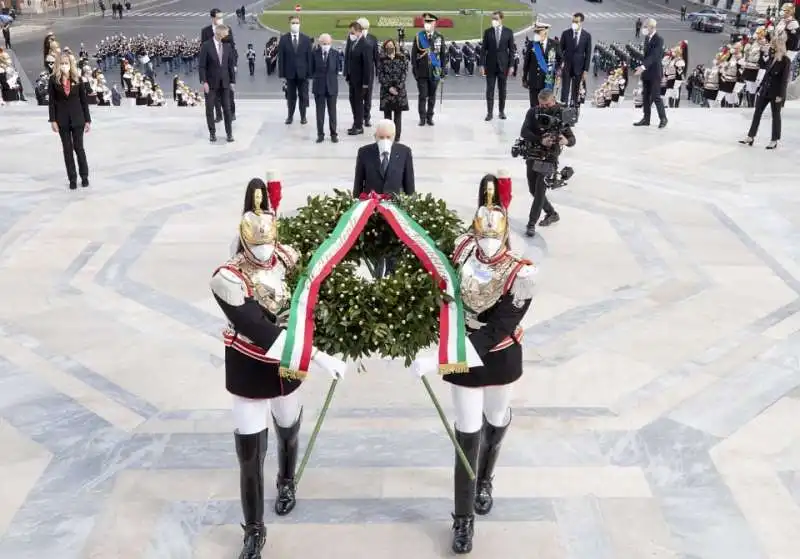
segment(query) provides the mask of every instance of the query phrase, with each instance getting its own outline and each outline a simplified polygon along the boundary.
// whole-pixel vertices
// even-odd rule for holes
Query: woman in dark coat
[[[89,187],[89,172],[83,142],[84,133],[89,133],[91,122],[86,88],[81,79],[74,56],[62,53],[57,60],[54,70],[49,82],[49,120],[52,130],[60,136],[69,183],[69,188],[73,190],[77,188],[78,173],[83,187]],[[76,172],[74,153],[77,157],[78,169]]]
[[[786,53],[786,42],[776,38],[772,42],[770,50],[771,59],[767,64],[766,72],[756,92],[755,108],[751,125],[746,138],[738,142],[752,146],[764,111],[769,104],[771,110],[772,117],[771,134],[771,141],[767,144],[766,149],[775,149],[781,136],[781,110],[786,97],[791,70],[791,62]]]
[[[406,86],[406,79],[408,64],[408,60],[404,52],[398,51],[396,43],[390,39],[383,43],[382,53],[377,70],[377,74],[380,85],[380,108],[383,112],[384,118],[393,120],[396,128],[395,141],[399,141],[402,127],[402,112],[409,110]]]

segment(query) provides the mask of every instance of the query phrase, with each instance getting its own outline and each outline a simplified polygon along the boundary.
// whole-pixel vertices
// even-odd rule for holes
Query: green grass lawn
[[[358,13],[318,14],[303,15],[303,11],[347,11],[370,10],[386,12],[381,14],[364,14],[371,22],[370,33],[380,39],[397,38],[397,27],[405,27],[407,40],[413,40],[413,14],[394,13],[398,11],[433,11],[455,11],[463,9],[490,11],[496,10],[511,11],[530,11],[529,6],[514,0],[422,0],[283,0],[272,6],[260,16],[260,21],[268,27],[281,31],[288,31],[288,14],[270,13],[277,11],[291,11],[298,2],[301,6],[301,30],[314,38],[325,32],[330,33],[335,40],[345,40],[348,32],[347,24],[358,17]],[[439,29],[447,41],[479,38],[490,23],[490,16],[436,14],[453,20],[454,27]],[[531,25],[533,16],[507,15],[504,25],[516,31]]]

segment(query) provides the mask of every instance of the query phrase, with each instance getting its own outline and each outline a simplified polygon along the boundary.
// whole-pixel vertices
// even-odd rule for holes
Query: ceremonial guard
[[[782,17],[775,26],[775,36],[785,41],[787,52],[794,52],[798,51],[800,40],[800,35],[798,22],[795,18],[795,6],[790,1],[782,5],[781,9],[782,13]]]
[[[511,420],[510,402],[512,384],[522,376],[522,332],[520,324],[532,302],[536,269],[532,263],[510,252],[507,208],[511,197],[511,182],[506,173],[484,176],[478,188],[478,206],[471,229],[458,239],[452,260],[458,266],[469,341],[484,365],[470,368],[468,373],[448,373],[443,379],[451,384],[456,417],[455,426],[456,438],[477,478],[473,481],[460,459],[456,457],[454,477],[453,551],[459,555],[472,551],[475,514],[486,515],[491,511],[493,504],[492,489],[493,475],[503,440]],[[438,358],[419,356],[411,367],[420,376],[438,369]]]
[[[472,44],[468,41],[464,43],[462,48],[462,52],[464,64],[465,75],[474,75],[475,66],[476,58],[476,53],[474,48]]]
[[[738,97],[734,91],[738,78],[739,69],[738,62],[735,57],[733,51],[729,46],[722,49],[721,57],[719,91],[726,94],[721,101],[721,106],[734,106],[738,105]]]
[[[445,62],[446,48],[445,40],[442,34],[435,30],[435,23],[438,19],[435,15],[423,12],[424,30],[417,33],[412,47],[411,58],[412,72],[417,82],[418,92],[418,110],[420,119],[419,126],[434,125],[433,120],[437,88],[441,82]]]
[[[557,68],[561,66],[562,60],[559,42],[548,37],[550,25],[542,22],[536,22],[534,29],[534,35],[529,47],[525,49],[523,64],[522,85],[529,90],[530,107],[535,107],[538,103],[538,95],[541,90],[546,89],[555,90],[555,85]]]
[[[462,51],[455,42],[451,42],[451,43],[448,49],[448,56],[451,70],[455,76],[460,75],[461,63],[462,63],[463,55]]]
[[[718,96],[720,87],[720,55],[717,55],[713,61],[710,68],[705,69],[703,79],[703,97],[707,103],[716,100]]]
[[[210,285],[215,299],[229,322],[224,334],[225,350],[226,389],[232,394],[235,445],[240,468],[240,489],[244,520],[244,542],[240,559],[260,559],[265,540],[263,467],[267,449],[268,433],[267,417],[271,410],[278,443],[277,498],[273,506],[277,515],[287,515],[296,505],[294,475],[297,458],[302,409],[295,391],[301,386],[302,379],[281,377],[279,365],[286,337],[285,331],[279,324],[279,318],[289,307],[291,296],[286,283],[286,276],[298,263],[299,255],[292,247],[281,244],[277,238],[277,211],[281,195],[281,184],[272,178],[267,186],[260,179],[252,179],[248,186],[235,254],[213,274]],[[344,374],[344,362],[313,349],[312,361],[338,378]]]

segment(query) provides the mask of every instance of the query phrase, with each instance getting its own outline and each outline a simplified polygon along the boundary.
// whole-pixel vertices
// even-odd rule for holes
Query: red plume
[[[509,171],[502,170],[497,173],[497,193],[498,199],[502,207],[507,210],[509,208],[512,197],[512,183]]]
[[[278,212],[279,205],[282,198],[282,186],[280,181],[277,177],[277,173],[274,171],[268,171],[267,176],[267,193],[269,201],[270,210],[276,213]]]

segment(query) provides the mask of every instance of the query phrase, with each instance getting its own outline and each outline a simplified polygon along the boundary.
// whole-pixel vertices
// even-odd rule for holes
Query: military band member
[[[510,252],[507,208],[511,191],[510,179],[506,173],[483,176],[478,189],[479,204],[470,230],[458,239],[452,259],[458,267],[465,310],[469,342],[483,362],[483,366],[471,367],[468,373],[446,373],[443,378],[451,384],[456,418],[455,426],[456,438],[478,478],[472,482],[457,456],[454,477],[453,551],[459,555],[472,551],[475,514],[487,515],[493,508],[492,481],[501,446],[511,420],[510,400],[512,384],[522,376],[522,331],[520,324],[532,302],[536,269],[532,263]],[[433,372],[438,366],[438,359],[422,357],[416,360],[411,368],[418,374]]]
[[[456,76],[460,75],[461,64],[463,59],[463,55],[462,51],[455,42],[451,42],[451,43],[448,49],[448,57],[451,69],[454,75]]]
[[[533,39],[525,51],[523,64],[522,85],[529,90],[529,99],[531,108],[538,105],[538,93],[545,89],[555,90],[556,72],[562,63],[561,52],[559,42],[549,37],[550,24],[539,22],[535,22]]]
[[[434,125],[433,120],[437,89],[442,78],[445,61],[446,46],[444,36],[435,30],[436,16],[430,13],[423,13],[424,30],[417,33],[412,47],[411,60],[413,74],[417,82],[418,92],[418,110],[420,119],[419,126]]]
[[[298,449],[298,435],[302,418],[302,410],[296,392],[303,380],[280,377],[279,364],[286,337],[285,331],[279,324],[279,318],[288,308],[291,296],[285,281],[286,276],[298,263],[299,255],[292,247],[281,244],[277,238],[277,210],[281,194],[280,183],[271,180],[268,188],[261,179],[253,179],[248,186],[239,237],[234,256],[214,273],[210,284],[214,297],[230,324],[224,333],[225,351],[226,389],[232,394],[235,446],[240,468],[240,490],[244,521],[244,541],[240,559],[260,559],[266,536],[264,521],[264,490],[263,467],[267,449],[268,435],[267,416],[271,412],[277,436],[278,451],[277,497],[273,507],[277,515],[287,515],[294,509],[296,502],[294,478]],[[337,378],[344,375],[345,363],[315,349],[312,353],[312,361]]]

